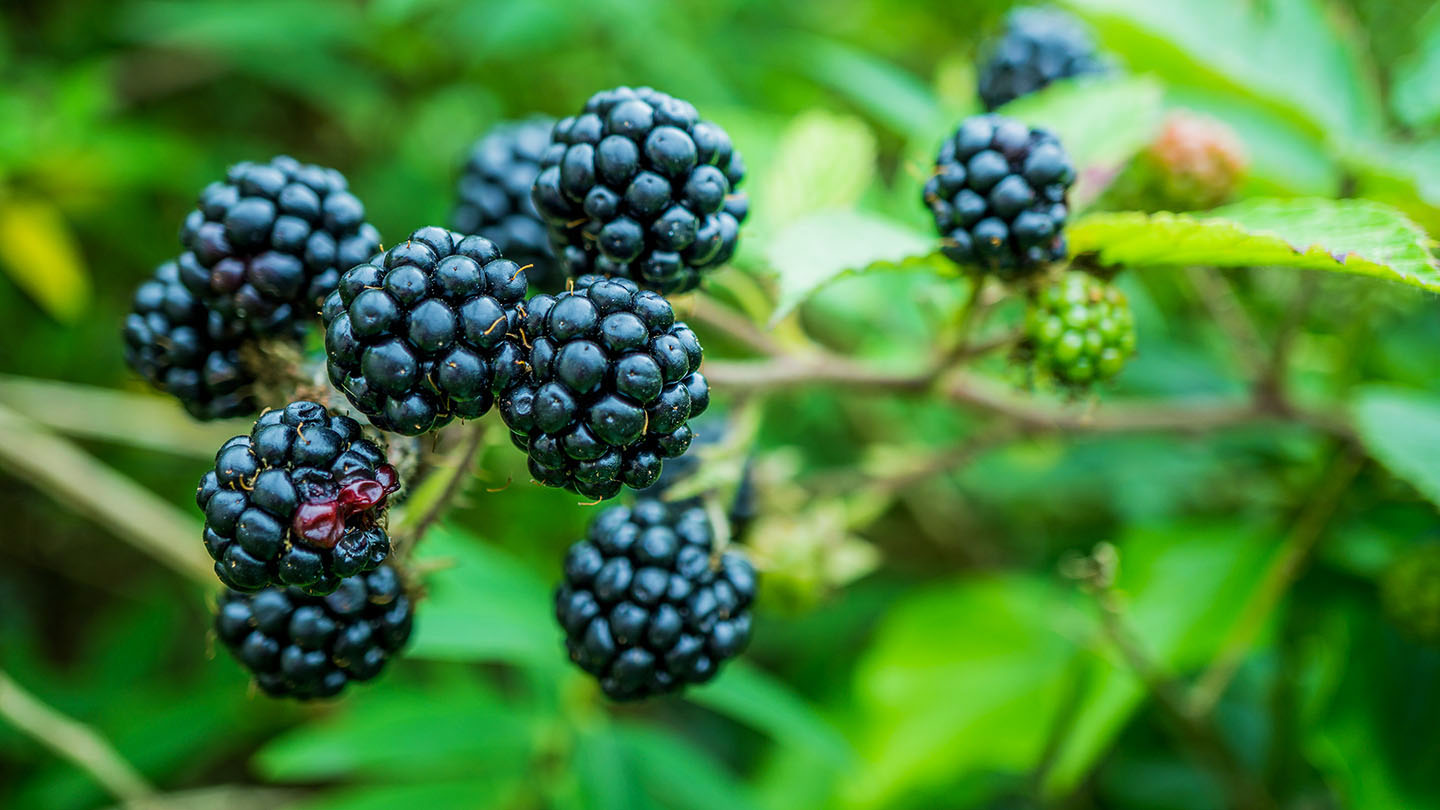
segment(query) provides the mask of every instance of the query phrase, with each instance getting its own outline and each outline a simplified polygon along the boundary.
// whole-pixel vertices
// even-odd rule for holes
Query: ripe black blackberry
[[[563,286],[564,274],[558,267],[545,226],[532,200],[531,189],[540,170],[540,162],[549,146],[553,119],[533,118],[528,120],[500,123],[471,146],[458,186],[458,202],[451,219],[452,228],[462,233],[482,235],[494,242],[505,257],[527,266],[527,277],[532,288],[546,292],[556,292]]]
[[[489,411],[496,393],[508,387],[521,372],[522,350],[517,338],[520,307],[527,290],[527,276],[518,264],[502,257],[494,242],[477,235],[466,236],[436,227],[425,227],[371,261],[352,268],[343,275],[337,290],[326,299],[323,312],[330,381],[381,430],[416,436],[449,423],[454,417],[475,418]]]
[[[558,121],[533,191],[535,205],[548,224],[555,253],[570,276],[596,274],[630,279],[666,294],[688,291],[699,285],[703,272],[726,263],[735,253],[740,226],[748,212],[748,197],[736,191],[745,174],[743,163],[723,128],[701,119],[693,105],[646,87],[635,89],[622,87],[594,94],[579,115]]]
[[[693,438],[687,420],[702,413],[709,404],[708,384],[699,370],[703,351],[691,328],[675,321],[671,305],[657,292],[640,290],[632,280],[585,276],[575,281],[573,290],[554,296],[539,294],[527,302],[522,329],[528,343],[528,373],[501,397],[499,408],[517,446],[528,451],[530,472],[542,484],[566,488],[590,498],[610,498],[624,485],[639,489],[652,485],[659,478],[663,459],[681,456]]]
[[[226,418],[254,412],[258,407],[250,391],[254,380],[239,357],[239,325],[204,306],[180,281],[177,265],[173,261],[162,264],[150,279],[138,286],[122,329],[126,362],[154,387],[176,397],[196,419]]]
[[[292,697],[303,700],[335,696],[351,681],[366,681],[378,675],[388,660],[401,650],[411,635],[414,611],[401,579],[390,565],[384,565],[367,574],[348,577],[328,596],[312,596],[294,588],[271,587],[252,594],[229,589],[221,596],[214,626],[219,638],[241,664],[252,673],[259,688],[272,697]]]
[[[364,220],[364,205],[347,190],[347,180],[337,171],[279,156],[266,163],[242,162],[230,167],[225,180],[212,183],[200,193],[197,209],[186,218],[180,236],[186,251],[179,259],[180,280],[206,304],[228,319],[242,322],[253,335],[294,335],[315,318],[325,297],[334,289],[341,272],[366,260],[380,248],[378,231]]]
[[[989,112],[1017,98],[1039,90],[1057,80],[1086,75],[1102,74],[1108,71],[1088,33],[1079,21],[1065,13],[1050,9],[1022,8],[1008,14],[1004,34],[990,42],[984,51],[986,55],[978,69],[980,98]]]
[[[939,148],[934,173],[924,186],[923,201],[930,210],[942,241],[942,252],[958,264],[973,266],[1007,279],[1029,274],[1066,257],[1066,243],[1063,232],[1068,217],[1067,192],[1074,180],[1074,170],[1059,140],[1050,133],[1001,116],[991,114],[968,117]]]
[[[641,499],[632,507],[619,506],[606,509],[590,525],[587,538],[571,546],[564,563],[564,580],[556,592],[556,615],[566,634],[566,646],[572,660],[597,678],[605,694],[616,700],[636,699],[674,691],[712,679],[723,662],[743,652],[753,629],[750,608],[756,594],[756,573],[745,557],[734,550],[715,557],[713,531],[702,507],[671,506],[657,500]]]
[[[217,452],[215,468],[201,477],[195,500],[205,515],[204,544],[215,562],[215,573],[226,586],[243,592],[288,584],[308,593],[325,594],[335,590],[344,578],[375,570],[389,555],[390,542],[383,526],[388,497],[400,488],[399,476],[380,447],[361,436],[360,424],[346,416],[329,414],[318,402],[300,401],[260,415],[250,435],[231,438]]]

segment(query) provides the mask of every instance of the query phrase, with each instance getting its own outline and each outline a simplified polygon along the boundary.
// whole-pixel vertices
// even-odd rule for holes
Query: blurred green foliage
[[[1193,272],[1169,264],[1261,264],[1201,216],[1176,227],[1204,257],[1164,262],[1171,232],[1125,244],[1138,268],[1119,279],[1136,310],[1142,352],[1100,401],[1239,396],[1280,344],[1281,383],[1354,429],[1360,443],[1284,421],[1205,433],[1018,431],[890,492],[850,484],[891,478],[993,424],[953,402],[814,386],[755,398],[774,536],[768,559],[818,560],[817,570],[771,570],[770,577],[814,592],[762,606],[754,648],[712,684],[681,697],[613,708],[564,659],[549,603],[561,553],[595,512],[533,485],[504,437],[490,435],[471,494],[419,553],[430,574],[409,659],[333,706],[296,706],[249,695],[240,668],[208,645],[206,594],[140,549],[200,545],[190,494],[214,447],[241,424],[194,426],[125,371],[117,330],[135,284],[177,249],[176,230],[196,191],[232,162],[285,152],[342,169],[387,239],[447,217],[455,171],[468,144],[494,122],[538,111],[563,116],[602,86],[649,83],[690,100],[728,129],[750,163],[753,210],[738,267],[718,277],[714,296],[788,343],[799,339],[896,369],[919,368],[965,298],[966,286],[932,256],[918,189],[938,137],[974,107],[973,55],[1008,3],[484,0],[10,0],[0,19],[0,446],[0,668],[46,703],[93,728],[167,797],[165,807],[694,809],[1355,807],[1412,808],[1440,805],[1440,703],[1433,698],[1440,653],[1389,620],[1376,585],[1398,558],[1436,536],[1440,477],[1440,383],[1432,360],[1440,329],[1431,294],[1390,282],[1286,267]],[[1169,108],[1192,108],[1232,126],[1250,154],[1244,197],[1364,199],[1311,205],[1303,222],[1245,201],[1227,214],[1298,244],[1381,252],[1424,286],[1440,218],[1440,9],[1419,0],[1071,0],[1129,77],[1018,101],[1015,112],[1057,127],[1088,174],[1076,198],[1103,209],[1102,184],[1151,138]],[[100,784],[0,718],[0,807],[62,809],[109,805]],[[742,340],[700,327],[710,360],[750,356]],[[1301,263],[1272,235],[1266,261],[1338,269],[1323,250]],[[1000,306],[993,327],[1018,324],[1019,308]],[[19,447],[64,448],[23,464]],[[1356,212],[1381,212],[1348,242]],[[977,371],[1003,378],[1003,363],[987,359]],[[1093,228],[1135,226],[1118,214]]]

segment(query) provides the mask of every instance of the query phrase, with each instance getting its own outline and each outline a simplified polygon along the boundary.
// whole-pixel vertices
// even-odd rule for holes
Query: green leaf
[[[676,810],[758,810],[757,805],[745,786],[707,755],[682,738],[637,724],[626,723],[614,725],[614,734],[634,768],[637,779],[644,785],[646,792],[662,806]]]
[[[1395,209],[1369,201],[1308,199],[1282,200],[1256,199],[1201,214],[1097,213],[1080,218],[1068,230],[1072,255],[1095,253],[1103,264],[1130,266],[1278,266],[1326,270],[1387,279],[1434,291],[1440,291],[1440,271],[1429,252],[1431,241],[1424,231]]]
[[[58,208],[48,201],[11,199],[0,202],[0,268],[56,321],[72,323],[83,314],[89,303],[91,284],[76,240]]]
[[[714,682],[687,692],[688,699],[765,733],[781,745],[805,749],[813,752],[829,765],[839,768],[849,764],[854,755],[847,741],[807,703],[781,682],[744,661],[735,661]]]
[[[1031,125],[1048,128],[1059,136],[1078,171],[1078,181],[1071,195],[1078,205],[1093,199],[1118,169],[1156,136],[1163,120],[1162,88],[1154,79],[1145,76],[1119,78],[1061,81],[1006,105],[1001,112]],[[1116,127],[1117,120],[1125,122],[1123,127]]]
[[[795,69],[807,74],[811,79],[846,97],[874,118],[898,133],[906,133],[925,128],[940,117],[938,102],[924,82],[883,59],[839,41],[817,37],[810,38],[796,37],[794,45]]]
[[[1440,121],[1440,82],[1435,81],[1440,72],[1440,7],[1433,7],[1417,25],[1421,32],[1418,46],[1396,64],[1389,101],[1390,107],[1398,118],[1409,126],[1417,128]]]
[[[1310,122],[1319,137],[1327,132],[1342,136],[1377,133],[1383,122],[1377,96],[1357,49],[1353,47],[1320,0],[1271,0],[1261,5],[1248,0],[1172,0],[1162,3],[1146,0],[1066,0],[1095,26],[1106,49],[1124,56],[1130,64],[1155,73],[1172,85],[1222,88],[1264,100],[1267,104]]]
[[[848,794],[857,807],[888,807],[899,795],[941,789],[964,777],[990,771],[1024,772],[1039,761],[1055,714],[1073,677],[1075,623],[1079,619],[1069,593],[1035,577],[1013,576],[963,579],[911,592],[894,606],[857,664],[855,690],[860,712],[858,748],[862,763],[850,774]]]
[[[1119,575],[1114,587],[1122,595],[1126,628],[1149,659],[1168,672],[1181,672],[1206,663],[1220,647],[1253,591],[1258,587],[1274,548],[1273,540],[1258,532],[1239,532],[1233,524],[1132,530],[1119,541]],[[1055,798],[1066,794],[1082,781],[1145,699],[1145,688],[1130,668],[1110,655],[1096,655],[1081,680],[1084,685],[1074,715],[1046,775],[1043,790]]]
[[[1366,448],[1396,476],[1408,482],[1433,503],[1440,505],[1440,397],[1419,392],[1371,386],[1361,392],[1354,407],[1357,431]]]
[[[756,178],[763,183],[757,191],[756,211],[764,211],[763,224],[779,226],[818,210],[851,208],[875,177],[876,140],[868,126],[859,118],[835,114],[815,108],[798,115],[782,133],[768,171]],[[847,167],[844,171],[836,171],[837,166]]]
[[[927,268],[939,272],[955,274],[956,267],[934,251],[935,240],[887,220],[853,211],[830,211],[809,216],[793,223],[778,234],[767,249],[767,260],[779,274],[780,294],[771,322],[783,318],[821,286],[850,273],[908,270]]]
[[[269,741],[254,757],[254,766],[267,779],[279,781],[309,781],[353,777],[424,781],[440,776],[460,777],[481,774],[503,774],[522,768],[531,750],[531,729],[521,711],[474,680],[468,686],[418,691],[414,688],[370,691],[353,698],[335,713],[293,729]]]
[[[444,660],[494,660],[526,665],[544,670],[559,670],[565,663],[559,630],[551,615],[552,598],[549,587],[529,569],[499,549],[485,544],[457,527],[437,526],[428,533],[420,550],[420,558],[445,567],[426,578],[428,597],[408,654],[415,657]]]

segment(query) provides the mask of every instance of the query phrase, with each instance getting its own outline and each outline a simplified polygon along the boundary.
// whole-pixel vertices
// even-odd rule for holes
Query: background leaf
[[[816,214],[797,221],[780,232],[767,249],[766,257],[779,276],[780,292],[771,322],[784,317],[818,288],[846,274],[882,271],[929,269],[936,272],[953,273],[958,270],[937,253],[932,253],[935,240],[878,217],[843,211],[830,211]]]
[[[0,265],[14,282],[44,308],[51,317],[63,322],[72,322],[84,312],[89,302],[91,284],[77,243],[60,211],[45,199],[0,199]]]
[[[1426,393],[1389,388],[1371,387],[1361,392],[1355,404],[1356,426],[1365,445],[1392,473],[1408,482],[1433,503],[1440,506],[1440,398]]]

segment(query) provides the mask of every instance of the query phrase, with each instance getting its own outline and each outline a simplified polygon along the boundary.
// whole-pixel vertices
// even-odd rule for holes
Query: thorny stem
[[[1231,806],[1253,810],[1261,810],[1275,806],[1262,785],[1250,774],[1213,725],[1191,715],[1186,710],[1181,685],[1152,661],[1125,625],[1122,610],[1109,587],[1094,592],[1104,635],[1121,655],[1127,665],[1143,683],[1182,743],[1189,747],[1221,777],[1231,798]]]
[[[405,545],[397,552],[408,558],[423,539],[425,535],[444,515],[463,490],[465,483],[471,479],[475,460],[484,442],[485,432],[484,423],[476,421],[468,425],[455,465],[447,469],[436,469],[431,475],[447,475],[443,490],[416,522]]]
[[[116,799],[123,801],[139,800],[154,795],[154,790],[137,770],[118,753],[104,738],[91,728],[57,711],[26,690],[5,672],[0,669],[0,715],[17,729],[89,774]]]
[[[1366,456],[1355,446],[1349,445],[1332,461],[1257,588],[1242,609],[1239,618],[1221,645],[1220,651],[1190,693],[1187,712],[1196,717],[1207,715],[1219,701],[1267,620],[1301,572],[1334,513],[1341,496],[1364,466]]]

